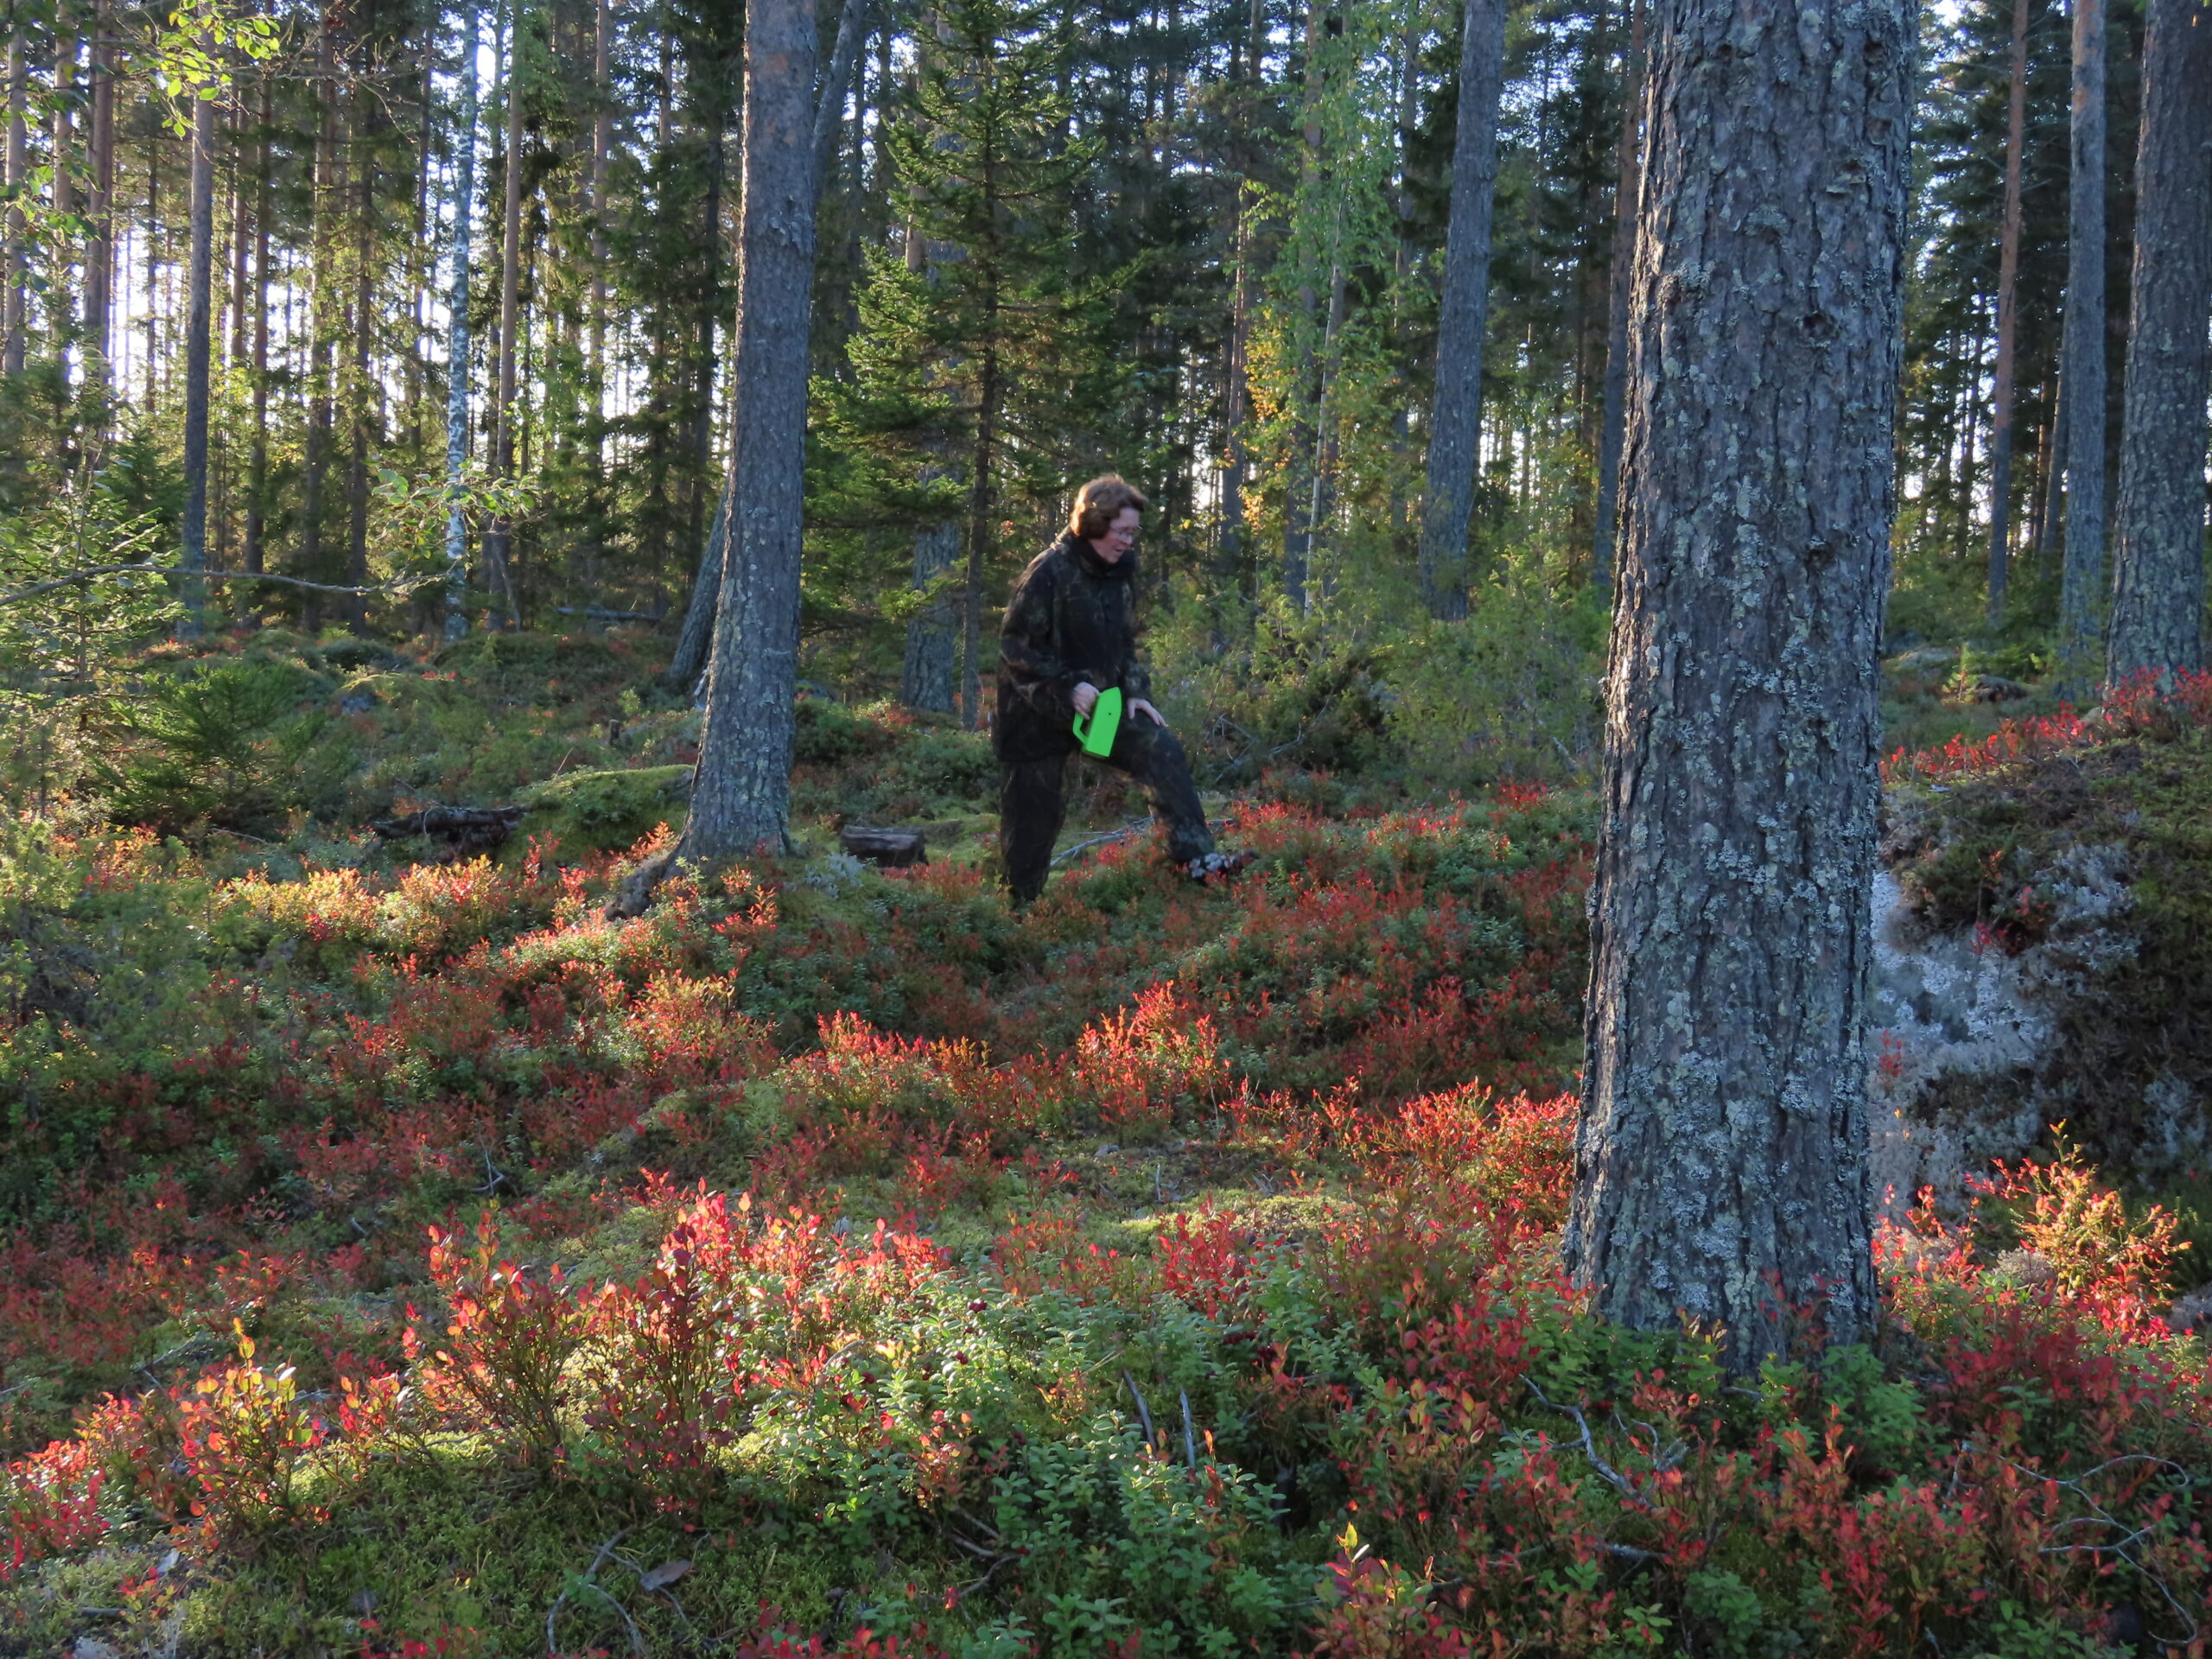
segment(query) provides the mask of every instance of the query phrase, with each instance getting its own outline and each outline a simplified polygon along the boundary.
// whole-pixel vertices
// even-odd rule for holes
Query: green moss
[[[682,765],[570,772],[522,790],[516,799],[529,810],[522,827],[524,836],[558,839],[563,850],[572,855],[584,849],[618,850],[631,846],[662,823],[682,823],[693,770]]]

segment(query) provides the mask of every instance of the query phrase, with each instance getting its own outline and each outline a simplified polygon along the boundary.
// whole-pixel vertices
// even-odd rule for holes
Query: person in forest
[[[1117,474],[1087,481],[1077,493],[1067,531],[1029,563],[1013,588],[1002,625],[995,747],[1002,767],[1001,852],[1003,879],[1017,909],[1041,894],[1064,816],[1066,761],[1077,745],[1072,722],[1092,713],[1103,691],[1119,689],[1127,710],[1104,761],[1140,785],[1156,819],[1166,824],[1169,857],[1194,880],[1233,873],[1243,861],[1217,851],[1182,746],[1149,699],[1149,678],[1138,657],[1135,617],[1138,528],[1147,499]]]

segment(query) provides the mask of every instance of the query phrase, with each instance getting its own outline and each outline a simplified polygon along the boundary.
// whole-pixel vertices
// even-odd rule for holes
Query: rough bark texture
[[[905,707],[946,714],[953,710],[956,657],[956,620],[950,601],[942,594],[908,623],[899,698]],[[912,582],[917,589],[926,588],[953,566],[959,549],[959,525],[949,519],[918,533],[913,548]]]
[[[726,537],[734,476],[726,474],[700,564],[695,576],[678,637],[664,679],[671,685],[687,691],[696,685],[707,665],[714,640],[715,614],[726,560]]]
[[[28,273],[24,214],[14,203],[27,182],[25,109],[26,93],[23,41],[10,6],[5,63],[7,121],[4,144],[4,180],[10,203],[4,213],[4,244],[0,251],[0,370],[12,376],[24,372],[26,350]]]
[[[518,8],[509,23],[509,59],[505,92],[505,134],[500,308],[492,436],[492,473],[503,480],[512,473],[521,251],[520,237],[523,171],[524,106],[522,98],[522,73],[524,49],[523,18]],[[504,518],[493,518],[484,537],[486,577],[497,605],[504,604],[508,622],[519,626],[510,570],[511,525]]]
[[[2004,210],[1998,296],[1998,355],[1994,372],[1990,451],[1992,499],[1986,568],[1986,617],[1993,629],[2003,623],[2009,576],[2017,327],[2017,284],[2021,234],[2029,0],[2014,0],[2010,50],[2008,127],[2005,164]]]
[[[2069,255],[2063,324],[2063,372],[2066,386],[2064,553],[2062,578],[2057,677],[2061,694],[2078,700],[2090,693],[2096,671],[2101,622],[2107,454],[2107,401],[2105,289],[2105,0],[2074,0]]]
[[[753,0],[746,31],[743,175],[736,358],[741,392],[734,412],[733,499],[701,758],[681,857],[709,861],[780,845],[787,809],[797,670],[805,414],[814,239],[813,97],[817,43],[813,0]]]
[[[2145,50],[2130,338],[2126,364],[2124,430],[2115,530],[2115,582],[2107,664],[2108,682],[2146,669],[2163,674],[2202,668],[2208,315],[2212,313],[2212,20],[2194,0],[2151,0]]]
[[[267,502],[270,315],[268,300],[272,187],[270,136],[272,122],[273,91],[270,75],[260,75],[259,117],[255,146],[254,273],[251,309],[251,424],[248,469],[248,490],[242,559],[245,572],[263,573]]]
[[[1635,0],[1618,153],[1606,354],[1599,441],[1592,566],[1592,585],[1602,593],[1610,588],[1618,525],[1618,478],[1624,423],[1630,308],[1637,224],[1640,209],[1641,149],[1644,97],[1646,0]]]
[[[91,105],[88,143],[91,175],[88,209],[91,228],[86,242],[83,336],[89,377],[105,385],[108,378],[113,264],[112,206],[114,179],[114,48],[111,0],[99,0],[95,9],[89,83]]]
[[[1505,0],[1467,0],[1465,14],[1446,266],[1440,302],[1438,351],[1427,454],[1419,568],[1424,598],[1433,616],[1462,618],[1466,613],[1467,543],[1475,495],[1497,152],[1497,121],[1503,78]]]
[[[1632,1328],[1725,1327],[1730,1364],[1748,1370],[1783,1342],[1790,1303],[1825,1299],[1826,1329],[1839,1342],[1863,1336],[1874,1313],[1865,1101],[1871,894],[1878,788],[1877,665],[1894,495],[1892,425],[1901,351],[1902,259],[1915,15],[1910,0],[1662,0],[1655,6],[1645,213],[1637,253],[1620,543],[1583,1103],[1567,1259],[1605,1317]]]
[[[696,569],[677,642],[664,678],[669,683],[687,689],[696,683],[708,662],[726,559],[725,539],[734,471],[726,473],[701,563]],[[836,43],[815,102],[812,130],[810,187],[817,198],[834,155],[840,114],[846,101],[848,84],[865,40],[866,0],[844,0]],[[736,402],[742,375],[733,374],[732,404]],[[708,426],[702,416],[701,438],[703,455]],[[909,251],[918,250],[918,241],[909,235]],[[710,224],[719,219],[719,207],[710,215]]]
[[[469,344],[467,311],[478,95],[476,72],[477,29],[474,0],[463,0],[461,15],[460,97],[456,120],[454,177],[449,251],[447,446],[447,483],[452,498],[448,515],[445,638],[461,639],[467,628],[466,520],[460,497],[467,454]]]
[[[188,637],[197,637],[203,626],[205,589],[196,575],[207,568],[206,538],[208,493],[208,451],[212,315],[213,158],[216,106],[213,99],[201,99],[194,105],[189,173],[186,377],[182,462],[186,493],[181,532],[183,568],[194,575],[186,577],[182,596],[187,617],[180,631]]]
[[[75,212],[73,168],[75,162],[73,116],[77,96],[76,75],[79,45],[73,30],[74,8],[57,3],[54,15],[57,35],[54,59],[50,162],[52,168],[49,200],[57,216]],[[73,314],[68,261],[56,261],[47,298],[54,328],[55,356],[62,369],[64,385],[67,384],[67,346],[73,337]]]

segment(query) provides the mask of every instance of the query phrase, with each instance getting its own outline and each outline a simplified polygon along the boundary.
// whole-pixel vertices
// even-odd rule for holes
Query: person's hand
[[[1077,717],[1089,717],[1100,695],[1100,689],[1087,681],[1077,683],[1073,690],[1072,699],[1075,710]]]
[[[1131,701],[1129,707],[1132,714],[1141,714],[1150,719],[1154,723],[1166,728],[1166,722],[1155,707],[1145,699],[1138,698]]]

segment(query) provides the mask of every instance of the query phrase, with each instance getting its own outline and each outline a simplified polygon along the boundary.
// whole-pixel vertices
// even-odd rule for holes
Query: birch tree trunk
[[[1614,232],[1612,238],[1606,358],[1603,388],[1592,564],[1592,585],[1602,593],[1610,589],[1618,526],[1618,496],[1624,416],[1629,347],[1628,331],[1641,177],[1641,147],[1644,99],[1646,0],[1634,0],[1618,152]]]
[[[1994,373],[1990,448],[1992,511],[1986,558],[1986,619],[1993,631],[2003,623],[2009,579],[2017,331],[2017,289],[2021,238],[2029,0],[2013,0],[2010,56],[2008,121],[2004,181],[2004,212],[1998,296],[1998,353]]]
[[[2105,270],[2105,0],[2073,0],[2071,144],[2068,262],[2062,344],[2067,416],[2064,431],[2065,516],[2058,647],[2058,685],[2061,696],[2078,701],[2092,694],[2101,654],[2107,452]]]
[[[1731,1370],[1748,1372],[1783,1345],[1793,1310],[1817,1301],[1832,1341],[1860,1338],[1875,1317],[1865,1097],[1878,734],[1877,662],[1889,565],[1915,23],[1911,0],[1656,0],[1650,72],[1649,169],[1636,263],[1620,539],[1583,1099],[1566,1260],[1605,1318],[1637,1330],[1719,1329]]]
[[[740,289],[734,348],[741,391],[734,410],[731,510],[700,761],[680,857],[707,862],[782,846],[787,810],[797,673],[805,420],[815,226],[814,131],[817,35],[813,0],[751,0],[746,29]]]
[[[2212,24],[2194,0],[2151,0],[2143,54],[2143,105],[2139,146],[2131,332],[2126,361],[2122,447],[2115,530],[2115,583],[2106,671],[2108,684],[2146,670],[2170,682],[2173,672],[2201,671],[2203,654],[2208,367],[2208,316],[2212,316]]]
[[[1458,114],[1445,273],[1440,297],[1435,382],[1429,432],[1419,567],[1424,600],[1433,617],[1462,619],[1467,611],[1467,545],[1475,495],[1497,152],[1497,121],[1503,77],[1505,0],[1466,0],[1459,70]]]
[[[212,97],[194,101],[190,139],[185,400],[182,464],[186,490],[182,524],[183,602],[186,614],[178,632],[185,638],[197,638],[204,627],[205,584],[199,574],[206,569],[212,315],[213,157],[216,105]]]
[[[474,200],[476,124],[478,121],[477,31],[474,0],[461,0],[461,35],[454,189],[448,255],[449,264],[446,474],[449,500],[445,545],[447,567],[444,637],[457,640],[467,632],[467,529],[463,495],[468,437],[470,237]]]

